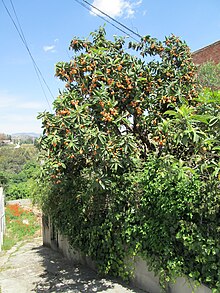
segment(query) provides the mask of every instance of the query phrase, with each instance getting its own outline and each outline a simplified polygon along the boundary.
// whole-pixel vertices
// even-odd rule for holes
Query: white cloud
[[[36,102],[32,101],[34,102],[26,102],[19,104],[18,103],[18,108],[27,109],[35,109],[39,110],[42,109],[42,104],[38,103],[40,102]]]
[[[41,121],[36,118],[36,115],[30,115],[26,114],[8,114],[2,115],[2,121],[0,127],[0,132],[9,134],[23,132],[34,132],[38,133],[42,132],[41,127]]]
[[[137,1],[119,0],[94,0],[92,4],[92,5],[110,16],[114,18],[119,17],[123,17],[128,18],[133,17],[135,12],[135,8],[141,4],[142,0]],[[91,14],[94,15],[98,14],[104,16],[99,11],[94,8],[91,9]]]
[[[6,100],[0,93],[0,109],[10,108],[11,106],[15,104],[16,100],[14,98],[8,97]]]
[[[26,98],[22,97],[18,95],[17,96],[12,94],[6,90],[0,90],[0,115],[1,119],[0,128],[0,133],[7,133],[9,134],[17,132],[37,132],[37,133],[41,132],[41,121],[36,118],[38,112],[42,112],[44,110],[45,106],[37,100],[33,100],[31,101]]]
[[[6,92],[0,92],[0,110],[4,110],[2,111],[9,109],[19,109],[40,110],[42,109],[42,105],[40,102],[36,101],[22,101],[22,98],[18,96],[13,96],[9,94]]]
[[[55,47],[55,45],[49,45],[47,46],[43,46],[43,50],[46,52],[52,52],[52,53],[56,52]]]
[[[54,40],[52,45],[47,45],[43,46],[43,50],[46,52],[48,52],[55,53],[56,51],[56,47],[59,41],[59,39],[57,38],[55,39]]]

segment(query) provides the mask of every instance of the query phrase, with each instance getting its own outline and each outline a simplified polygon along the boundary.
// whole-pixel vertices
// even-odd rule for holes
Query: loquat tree
[[[48,184],[47,193],[44,197],[43,204],[44,212],[50,216],[56,226],[63,234],[68,236],[71,245],[95,259],[100,272],[110,273],[126,277],[124,261],[125,257],[140,253],[150,260],[158,272],[163,272],[166,282],[174,272],[197,276],[199,281],[209,280],[212,285],[217,283],[209,274],[208,264],[210,260],[207,255],[205,274],[197,263],[198,258],[205,259],[195,248],[204,244],[204,239],[211,237],[215,253],[218,248],[216,234],[218,223],[213,229],[213,234],[209,227],[217,217],[218,195],[215,191],[219,172],[219,93],[211,100],[208,92],[198,95],[197,88],[196,70],[188,46],[173,34],[162,42],[148,36],[144,37],[138,42],[127,43],[125,38],[116,37],[112,40],[107,40],[104,27],[90,34],[88,39],[73,38],[69,47],[73,52],[73,58],[68,62],[59,62],[56,67],[56,76],[66,83],[65,88],[54,102],[55,113],[44,112],[39,115],[43,124],[43,135],[39,141],[44,160],[42,178]],[[190,253],[191,258],[190,262],[185,259]],[[211,260],[216,266],[216,257]],[[190,241],[195,236],[195,244]]]

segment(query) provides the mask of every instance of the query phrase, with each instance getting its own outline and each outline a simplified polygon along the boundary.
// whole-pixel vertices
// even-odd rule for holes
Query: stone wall
[[[76,264],[81,264],[91,268],[91,269],[96,270],[95,262],[91,260],[88,256],[83,255],[80,251],[73,250],[70,246],[66,237],[62,236],[54,227],[50,220],[43,216],[43,244],[50,247],[55,250],[59,251],[67,258]],[[161,288],[159,282],[159,278],[153,272],[149,270],[145,261],[139,257],[135,257],[134,259],[128,261],[133,263],[134,269],[134,277],[131,283],[138,288],[143,290],[149,293],[161,293]],[[211,290],[206,287],[202,285],[202,286],[196,288],[193,282],[189,281],[185,278],[178,278],[174,284],[169,284],[167,288],[167,293],[211,293]]]

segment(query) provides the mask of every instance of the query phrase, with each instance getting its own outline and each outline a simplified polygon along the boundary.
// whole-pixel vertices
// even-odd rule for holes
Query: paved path
[[[91,292],[124,293],[141,293],[143,291],[129,287],[121,283],[112,280],[99,278],[94,272],[84,267],[74,265],[65,259],[57,252],[42,246],[42,239],[40,237],[34,239],[30,242],[26,242],[22,244],[18,244],[6,253],[0,253],[0,293],[14,293],[45,292],[72,292],[76,293]]]

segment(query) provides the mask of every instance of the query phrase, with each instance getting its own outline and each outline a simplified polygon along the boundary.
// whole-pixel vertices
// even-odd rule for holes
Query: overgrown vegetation
[[[6,233],[4,237],[3,250],[8,250],[14,246],[17,243],[26,239],[29,239],[35,235],[37,231],[39,231],[40,227],[39,223],[35,214],[31,211],[23,208],[17,204],[12,204],[14,205],[7,205],[5,209],[6,219]]]
[[[213,63],[215,62],[209,61],[199,66],[198,71],[198,79],[199,85],[203,88],[208,88],[212,90],[213,91],[219,90],[220,88],[220,63],[218,64]]]
[[[70,46],[74,53],[73,61],[57,63],[56,75],[66,83],[66,88],[54,102],[55,115],[44,111],[39,117],[43,120],[44,133],[40,141],[41,147],[44,152],[44,162],[41,180],[44,191],[41,199],[44,212],[50,216],[59,230],[69,238],[71,244],[96,260],[100,273],[109,273],[126,278],[130,276],[131,270],[124,262],[125,258],[141,255],[160,277],[162,286],[177,276],[185,275],[208,285],[217,293],[220,288],[220,263],[219,259],[220,239],[220,230],[219,159],[220,93],[207,90],[198,93],[197,89],[196,70],[192,62],[190,51],[186,44],[173,35],[161,42],[146,35],[139,43],[129,43],[129,48],[137,53],[128,53],[124,39],[115,37],[114,41],[107,40],[103,28],[91,34],[91,39],[73,39]],[[155,60],[147,62],[147,56],[156,56]],[[135,55],[140,52],[140,58]]]
[[[13,199],[17,199],[30,197],[32,186],[39,168],[39,164],[37,161],[37,149],[32,145],[27,146],[23,145],[23,146],[17,149],[12,146],[6,146],[0,147],[0,186],[4,186],[4,192],[6,196],[6,200]]]

